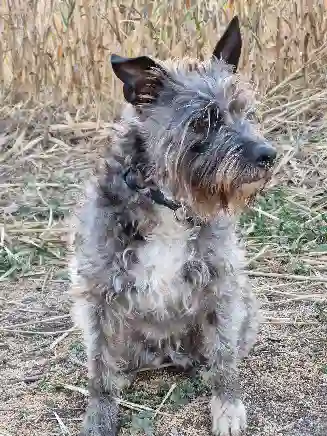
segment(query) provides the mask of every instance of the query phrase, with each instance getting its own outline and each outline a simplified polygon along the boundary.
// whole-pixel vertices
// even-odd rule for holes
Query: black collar
[[[127,185],[131,190],[136,191],[143,191],[142,193],[147,196],[151,198],[152,201],[159,205],[162,205],[174,211],[181,208],[181,204],[178,202],[169,199],[158,189],[149,188],[148,190],[144,190],[146,189],[141,187],[137,184],[136,176],[133,172],[132,168],[129,168],[124,174],[124,180]]]
[[[182,220],[178,217],[177,210],[182,208],[181,203],[173,200],[168,199],[159,189],[147,188],[139,186],[137,182],[137,173],[130,166],[125,172],[123,176],[125,182],[130,189],[134,191],[140,192],[150,198],[154,203],[167,207],[173,211],[177,220]],[[189,216],[184,218],[187,223],[194,226],[196,223],[195,217]]]

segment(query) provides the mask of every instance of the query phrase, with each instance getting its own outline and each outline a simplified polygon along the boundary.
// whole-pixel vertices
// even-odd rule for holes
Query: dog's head
[[[154,170],[154,175],[158,184],[167,189],[179,200],[184,199],[194,210],[203,215],[212,215],[222,208],[242,206],[264,186],[271,176],[271,169],[276,156],[276,151],[258,132],[256,125],[250,118],[254,101],[248,87],[241,82],[237,69],[241,52],[242,42],[238,18],[234,17],[213,51],[211,59],[205,62],[186,60],[155,61],[146,56],[128,59],[112,54],[111,61],[114,72],[123,83],[123,89],[125,100],[134,107],[133,118],[144,141],[148,157]]]

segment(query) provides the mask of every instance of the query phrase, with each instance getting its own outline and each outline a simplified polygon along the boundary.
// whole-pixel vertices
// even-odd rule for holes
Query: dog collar
[[[183,206],[180,203],[169,199],[163,194],[163,192],[158,189],[149,188],[147,189],[139,186],[136,179],[137,177],[133,172],[132,168],[130,168],[124,173],[123,177],[126,184],[131,190],[139,192],[151,198],[154,203],[167,207],[175,212]]]

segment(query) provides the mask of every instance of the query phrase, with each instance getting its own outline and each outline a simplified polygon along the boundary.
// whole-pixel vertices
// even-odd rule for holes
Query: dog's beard
[[[256,200],[257,195],[261,193],[265,187],[268,181],[268,180],[264,178],[262,179],[242,184],[235,192],[233,196],[232,194],[229,201],[228,207],[232,212],[236,213],[238,211],[242,211],[243,207],[250,206]]]
[[[185,200],[195,213],[206,219],[210,218],[218,214],[221,210],[228,211],[233,213],[240,212],[247,206],[253,203],[256,197],[265,187],[271,177],[271,173],[263,169],[257,169],[249,165],[241,167],[235,159],[235,164],[223,167],[226,171],[222,172],[220,164],[212,173],[208,173],[201,172],[199,167],[194,168],[190,167],[185,170],[174,173],[174,177],[171,180],[171,186],[174,186],[174,194],[181,200]],[[200,173],[202,177],[198,177]]]

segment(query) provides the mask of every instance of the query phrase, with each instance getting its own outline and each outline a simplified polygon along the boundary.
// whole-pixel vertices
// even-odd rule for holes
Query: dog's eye
[[[223,124],[224,120],[223,115],[218,109],[213,109],[209,111],[207,111],[197,118],[192,121],[190,125],[194,132],[198,134],[204,133],[204,134],[208,133],[208,129],[211,129],[219,127]]]
[[[208,151],[209,145],[207,142],[200,142],[195,144],[191,147],[191,151],[194,153],[202,154]]]
[[[193,121],[192,120],[191,126],[194,132],[199,134],[204,132],[205,130],[209,128],[210,123],[210,119],[208,115],[208,114],[205,115],[200,117]]]

